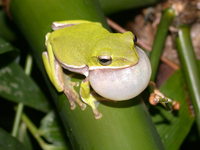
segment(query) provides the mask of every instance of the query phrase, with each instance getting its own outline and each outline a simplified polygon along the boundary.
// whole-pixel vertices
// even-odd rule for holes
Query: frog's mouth
[[[89,75],[89,80],[92,87],[98,94],[105,98],[112,100],[118,100],[116,101],[126,100],[134,97],[141,93],[146,87],[148,84],[150,79],[151,73],[151,66],[148,58],[146,54],[139,48],[140,49],[137,49],[139,56],[139,60],[137,64],[125,68],[109,69],[100,69],[90,70]]]

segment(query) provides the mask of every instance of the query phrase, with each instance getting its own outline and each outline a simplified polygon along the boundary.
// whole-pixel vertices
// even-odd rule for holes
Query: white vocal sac
[[[120,101],[127,100],[135,97],[141,93],[147,86],[149,82],[151,74],[151,67],[150,62],[147,56],[140,47],[136,47],[139,56],[139,60],[137,64],[133,66],[127,68],[119,69],[103,69],[91,70],[89,74],[89,80],[92,87],[95,91],[97,93],[103,97],[111,100]]]

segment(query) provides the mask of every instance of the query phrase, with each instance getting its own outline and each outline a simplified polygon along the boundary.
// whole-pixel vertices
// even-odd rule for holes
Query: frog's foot
[[[73,111],[76,107],[76,103],[80,106],[81,110],[85,110],[86,106],[86,104],[82,102],[79,98],[79,96],[76,92],[75,90],[68,89],[64,89],[64,92],[68,99],[70,104],[70,107]]]
[[[97,108],[99,103],[91,93],[88,97],[84,97],[86,98],[81,97],[83,101],[91,107],[94,115],[95,119],[99,119],[103,116],[102,115],[98,110]]]

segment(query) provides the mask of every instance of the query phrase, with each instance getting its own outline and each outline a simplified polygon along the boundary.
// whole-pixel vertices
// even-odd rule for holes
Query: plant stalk
[[[14,122],[13,127],[11,134],[12,136],[16,137],[18,133],[19,127],[20,122],[22,113],[23,113],[24,105],[23,103],[19,103],[17,107],[16,114]],[[26,59],[25,68],[25,74],[29,76],[31,72],[32,66],[32,56],[28,55]]]
[[[200,136],[200,74],[199,72],[197,63],[193,47],[190,35],[190,31],[189,26],[183,25],[179,27],[178,35],[176,39],[176,43],[179,56],[181,63],[188,87],[188,88],[192,102],[194,109],[196,117],[197,126],[198,128],[199,134]]]
[[[175,16],[175,11],[171,8],[166,8],[163,13],[159,24],[157,30],[154,40],[151,53],[150,55],[150,59],[152,67],[152,70],[151,81],[155,81],[159,64],[160,60],[160,58],[162,54],[165,44],[166,39],[168,32],[169,27],[171,24]]]

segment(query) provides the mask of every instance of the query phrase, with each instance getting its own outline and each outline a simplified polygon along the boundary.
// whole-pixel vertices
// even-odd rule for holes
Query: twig
[[[127,30],[123,28],[115,22],[112,20],[108,18],[107,17],[107,22],[109,26],[110,26],[117,31],[122,33],[127,31]]]
[[[167,58],[165,57],[161,57],[162,62],[166,63],[166,64],[175,70],[179,70],[180,69],[179,65],[178,65],[175,63],[171,61]]]

